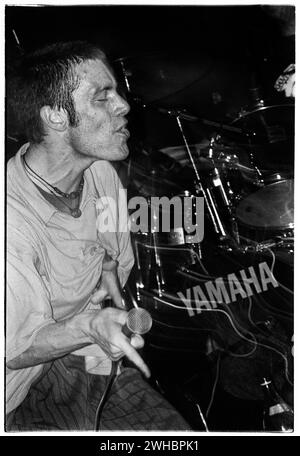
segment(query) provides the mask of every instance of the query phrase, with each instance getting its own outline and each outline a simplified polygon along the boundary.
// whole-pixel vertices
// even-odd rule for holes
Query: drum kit
[[[264,332],[273,316],[285,322],[284,335],[292,332],[293,322],[292,314],[294,234],[294,103],[267,103],[260,98],[246,107],[241,107],[236,115],[223,121],[196,115],[185,107],[166,106],[162,101],[177,93],[184,94],[184,88],[191,85],[194,79],[199,77],[193,66],[191,73],[179,71],[178,79],[169,71],[165,71],[161,60],[156,68],[153,58],[146,61],[147,77],[135,68],[142,68],[142,62],[131,64],[130,58],[120,58],[117,62],[134,117],[140,123],[144,116],[160,116],[161,132],[164,128],[164,119],[174,125],[177,139],[175,145],[152,145],[149,140],[131,138],[129,158],[125,162],[124,184],[127,188],[129,197],[139,195],[144,197],[148,215],[148,227],[132,234],[132,242],[136,259],[134,273],[128,283],[127,292],[134,305],[147,308],[154,318],[154,324],[149,337],[151,341],[147,346],[166,352],[207,353],[207,345],[212,333],[222,335],[217,341],[227,347],[237,343],[243,352],[243,340],[235,338],[237,331],[233,322],[243,321],[240,331],[256,331],[262,338],[264,347],[268,347],[269,336]],[[258,305],[246,304],[246,315],[241,306],[234,304],[234,314],[227,305],[229,316],[220,321],[221,312],[194,312],[199,304],[191,291],[207,282],[260,263],[266,260],[282,286],[267,294],[259,295]],[[172,220],[172,210],[158,206],[153,210],[153,197],[175,199],[189,202],[189,213],[184,212],[178,227],[171,223],[169,232],[157,227],[153,220],[162,219],[165,211]],[[184,222],[187,216],[195,226],[199,223],[197,200],[199,196],[203,201],[204,236],[193,237]],[[266,351],[258,361],[258,365],[276,365],[273,354],[281,351],[281,347]],[[197,141],[191,142],[189,135],[190,125],[199,130]],[[227,322],[232,321],[234,330],[229,335]],[[260,398],[255,386],[249,396]],[[274,340],[283,338],[279,332],[274,335]],[[201,336],[194,334],[201,327]],[[262,322],[260,327],[254,321]]]
[[[197,117],[184,109],[168,108],[155,104],[155,98],[161,100],[174,92],[181,92],[205,71],[203,64],[199,70],[193,66],[190,71],[185,71],[173,61],[163,60],[152,55],[143,59],[133,60],[127,57],[116,60],[124,80],[127,94],[133,104],[132,109],[138,106],[140,116],[150,112],[157,112],[173,120],[181,139],[180,145],[155,149],[141,142],[138,153],[129,158],[128,182],[132,192],[138,193],[150,198],[154,196],[166,196],[170,198],[186,194],[192,197],[204,197],[207,226],[206,236],[215,238],[222,249],[243,251],[252,248],[263,250],[265,245],[280,247],[284,244],[290,253],[293,249],[294,209],[293,149],[294,133],[294,105],[290,103],[266,105],[263,99],[256,97],[254,106],[242,107],[236,117],[225,123]],[[204,135],[199,143],[191,144],[185,130],[185,124],[198,123]],[[132,87],[139,92],[132,95]],[[188,181],[189,188],[184,187]]]
[[[185,287],[183,277],[189,276],[191,282],[200,275],[209,277],[221,275],[218,266],[220,257],[227,259],[238,257],[240,269],[248,255],[273,254],[292,267],[293,263],[294,229],[294,182],[293,175],[294,105],[285,101],[281,104],[267,104],[263,99],[256,97],[255,103],[241,108],[236,115],[224,121],[203,118],[184,108],[166,106],[163,101],[176,93],[183,94],[186,86],[190,87],[194,79],[208,71],[202,66],[197,72],[195,66],[185,72],[171,60],[156,60],[152,58],[133,60],[126,57],[116,60],[134,116],[140,123],[144,116],[160,116],[161,130],[165,119],[173,124],[178,139],[176,145],[155,147],[147,140],[132,138],[131,154],[125,163],[125,185],[128,189],[128,196],[142,195],[148,207],[148,228],[132,234],[136,259],[136,272],[133,282],[135,299],[142,305],[152,297],[156,309],[159,305],[155,298],[162,298],[178,306],[178,291]],[[204,202],[204,237],[195,240],[185,228],[186,212],[182,218],[182,226],[171,225],[168,234],[161,228],[153,229],[153,218],[162,218],[164,209],[158,207],[153,212],[153,197],[186,200],[190,202],[190,220],[198,222],[196,198],[201,197]],[[199,129],[198,141],[190,143],[189,125]],[[171,211],[168,207],[166,215],[171,216]],[[230,260],[229,273],[233,266]]]

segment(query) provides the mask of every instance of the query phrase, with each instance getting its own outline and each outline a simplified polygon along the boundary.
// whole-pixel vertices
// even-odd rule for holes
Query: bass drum
[[[279,258],[275,251],[254,252],[224,251],[215,244],[208,243],[203,241],[203,259],[195,265],[179,266],[178,256],[173,265],[169,263],[168,268],[163,268],[165,273],[173,276],[173,283],[167,283],[165,291],[158,292],[157,286],[152,287],[145,280],[141,282],[140,272],[146,275],[147,269],[153,273],[161,270],[147,267],[148,260],[144,258],[142,264],[137,261],[129,282],[132,291],[135,291],[137,304],[149,311],[153,319],[153,326],[147,336],[146,348],[148,359],[159,359],[164,366],[171,358],[189,363],[189,369],[195,369],[195,355],[205,354],[217,368],[216,364],[219,357],[220,385],[232,395],[247,400],[263,400],[260,384],[260,375],[273,377],[279,392],[284,385],[285,377],[292,378],[291,337],[293,333],[293,266],[287,264]],[[267,265],[278,285],[265,282],[262,265]],[[238,286],[245,290],[252,270],[252,292],[247,295],[236,294]],[[224,294],[218,298],[210,292],[219,289],[221,282]]]

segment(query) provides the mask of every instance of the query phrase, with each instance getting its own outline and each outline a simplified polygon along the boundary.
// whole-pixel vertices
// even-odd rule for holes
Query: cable
[[[274,279],[276,280],[273,273],[274,268],[276,260],[275,254],[274,253],[270,248],[266,247],[266,248],[271,254],[272,258],[273,262],[272,260],[271,272]]]
[[[199,404],[197,402],[196,405],[198,409],[200,416],[205,428],[206,432],[209,432],[209,430],[207,426],[206,420],[205,420],[203,415]]]
[[[256,351],[257,347],[256,342],[257,344],[257,340],[254,335],[249,331],[242,327],[234,317],[234,316],[229,306],[226,307],[227,313],[223,310],[219,309],[203,309],[201,310],[208,311],[218,311],[226,314],[227,318],[228,317],[233,328],[237,333],[239,337],[243,337],[243,336],[237,329],[238,326],[242,332],[243,331],[249,334],[254,338],[251,342],[255,344],[252,350],[251,349],[248,353],[240,354],[229,352],[232,356],[241,358],[250,356]],[[164,302],[173,307],[189,310],[193,308],[184,307],[186,308],[180,307],[170,303],[168,303],[160,298],[159,300]],[[217,302],[215,301],[202,301],[202,303],[212,303],[217,304]],[[245,338],[249,341],[251,339]],[[222,305],[224,304],[220,303],[218,304]],[[235,322],[235,325],[232,323]],[[156,297],[153,298],[156,299]],[[228,314],[229,312],[230,316]]]
[[[274,276],[273,271],[273,267],[274,269],[276,259],[275,256],[274,252],[268,247],[266,247],[266,251],[267,249],[271,254],[273,258],[273,263],[271,268],[271,272],[273,277],[277,282],[280,286],[281,287],[286,291],[292,294],[294,294],[294,291],[285,286],[278,281]]]
[[[206,432],[210,432],[209,431],[207,424],[200,407],[199,403],[197,403],[193,396],[189,393],[185,393],[184,396],[185,394],[186,399],[194,405],[195,404],[198,410],[200,417],[205,428]]]
[[[179,326],[171,325],[161,321],[154,318],[153,317],[153,322],[154,322],[159,325],[169,328],[174,329],[191,331],[206,331],[208,330],[199,327],[185,326]],[[216,330],[212,330],[212,332],[217,332]]]
[[[106,401],[111,389],[114,382],[117,377],[117,371],[119,366],[120,360],[118,361],[112,361],[111,371],[109,377],[108,377],[106,386],[98,405],[96,412],[94,429],[95,431],[99,431],[100,429],[100,425],[101,417]]]
[[[248,296],[249,306],[247,315],[250,322],[254,327],[257,327],[257,324],[253,321],[251,316],[252,304],[252,300],[251,296]]]
[[[201,313],[202,311],[215,312],[220,312],[226,315],[235,331],[239,336],[241,338],[253,344],[257,347],[258,346],[266,348],[269,350],[273,351],[278,354],[283,358],[285,365],[285,376],[287,380],[290,385],[293,385],[293,382],[289,379],[288,372],[288,362],[287,357],[276,349],[263,343],[257,342],[257,340],[253,334],[249,333],[253,336],[254,340],[252,340],[246,337],[236,328],[230,315],[223,310],[219,309],[201,309]],[[160,298],[156,297],[154,297],[154,299],[162,302],[172,307],[178,308],[182,310],[185,310],[189,309],[194,311],[194,309],[190,307],[188,307],[182,308],[184,307],[174,305]],[[249,354],[245,355],[240,355],[234,354],[234,356],[239,357],[251,356]]]
[[[216,311],[223,312],[228,317],[233,328],[238,335],[246,340],[251,343],[255,344],[252,350],[245,354],[230,353],[232,356],[241,358],[251,356],[256,350],[258,345],[268,347],[259,343],[258,343],[256,338],[253,333],[240,326],[233,316],[229,305],[227,308],[227,312],[223,311],[219,309],[201,309],[201,311]],[[239,328],[252,336],[253,340],[245,337],[237,330],[236,326],[240,327]],[[165,303],[170,306],[177,308],[183,309],[183,308],[167,302],[161,299],[154,297],[154,299],[157,299]],[[275,256],[273,256],[272,271],[275,264]],[[250,303],[248,314],[248,316],[251,311],[252,301]],[[195,311],[195,309],[191,308],[185,307],[185,309]],[[255,323],[251,319],[250,315],[250,322],[256,327]],[[269,349],[273,350],[280,354],[276,349],[269,347]],[[205,301],[208,303],[217,303],[212,301]],[[235,320],[236,325],[233,324],[233,320]],[[228,314],[228,313],[232,314],[231,315],[231,319]],[[188,274],[183,273],[184,276]],[[286,371],[287,373],[287,368]]]
[[[232,326],[235,331],[239,336],[240,337],[245,340],[252,343],[256,343],[256,340],[254,334],[253,336],[255,340],[255,341],[252,340],[245,337],[236,327],[233,322],[232,318],[228,313],[221,309],[217,309],[216,308],[212,309],[201,309],[201,313],[202,311],[215,312],[219,312],[224,314],[229,320]],[[185,307],[177,306],[174,304],[169,303],[166,301],[162,299],[155,296],[154,295],[154,300],[157,300],[162,302],[172,307],[177,308],[181,310],[192,310],[194,311],[195,309],[191,307]],[[212,301],[208,301],[206,302],[210,302]]]
[[[221,355],[219,352],[217,362],[217,369],[215,378],[212,390],[211,398],[206,411],[206,419],[208,416],[214,399],[217,383],[219,378],[220,365]]]

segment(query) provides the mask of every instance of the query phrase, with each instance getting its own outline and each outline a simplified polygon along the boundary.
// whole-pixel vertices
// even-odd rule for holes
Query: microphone
[[[128,313],[126,323],[122,326],[122,331],[129,339],[133,334],[137,334],[141,335],[147,333],[151,329],[152,325],[152,318],[148,311],[142,308],[132,308]]]
[[[141,335],[144,334],[150,330],[152,325],[152,318],[148,311],[142,308],[132,308],[127,315],[127,319],[126,323],[122,327],[122,331],[126,336],[130,338],[133,334],[137,334]],[[106,402],[106,400],[117,374],[118,367],[120,362],[120,360],[116,361],[112,361],[112,365],[110,374],[107,385],[96,410],[96,414],[94,430],[97,431],[99,430],[100,426],[101,415]]]

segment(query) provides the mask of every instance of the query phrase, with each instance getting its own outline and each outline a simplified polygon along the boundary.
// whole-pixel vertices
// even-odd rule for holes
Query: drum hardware
[[[232,237],[228,233],[222,221],[213,198],[211,191],[208,187],[203,185],[195,162],[193,155],[191,151],[181,123],[180,115],[176,115],[176,120],[182,137],[189,157],[191,163],[196,177],[195,184],[196,195],[204,197],[205,204],[216,235],[221,243],[231,243]],[[215,140],[212,140],[211,146]]]
[[[183,193],[177,196],[184,198],[191,198],[191,202],[187,207],[183,201],[184,209],[182,216],[182,225],[170,226],[170,232],[165,233],[160,231],[161,216],[165,216],[159,210],[159,206],[154,204],[151,197],[147,198],[148,213],[151,213],[151,229],[148,228],[146,232],[139,234],[143,236],[143,240],[139,243],[138,236],[134,239],[134,246],[138,276],[136,284],[138,297],[142,288],[157,290],[157,295],[162,296],[168,285],[165,276],[165,267],[166,255],[169,256],[169,261],[173,256],[175,265],[180,265],[182,261],[192,266],[201,261],[202,255],[200,242],[194,242],[194,237],[198,235],[190,232],[190,226],[185,224],[188,219],[193,224],[192,218],[195,214],[196,209],[195,196],[188,191],[184,191]],[[182,254],[185,258],[183,261]],[[143,252],[141,251],[142,246]]]
[[[265,102],[260,93],[260,87],[252,87],[249,89],[250,95],[250,97],[252,101],[252,103],[251,107],[254,108],[261,108],[265,106]]]
[[[159,296],[162,296],[162,294],[165,290],[166,285],[162,263],[158,245],[156,237],[158,233],[152,232],[148,233],[143,233],[147,240],[146,242],[141,242],[135,241],[134,246],[137,270],[138,274],[138,278],[136,281],[136,288],[137,300],[140,300],[141,294],[141,290],[145,288],[147,289],[151,289],[151,279],[150,275],[154,270],[155,280],[155,287],[157,288]],[[144,256],[145,264],[141,263],[140,249],[139,249],[138,245],[141,245],[146,252]]]
[[[131,93],[131,90],[129,82],[128,76],[131,76],[132,74],[130,71],[125,68],[125,63],[124,65],[125,59],[125,58],[116,59],[118,60],[116,61],[119,62],[121,66],[122,75],[123,75],[127,91],[129,92],[127,93]]]
[[[237,224],[232,205],[232,198],[234,194],[233,190],[231,188],[229,180],[225,179],[226,191],[225,191],[223,183],[223,178],[226,173],[225,168],[221,169],[222,177],[215,162],[215,157],[214,148],[216,144],[222,137],[218,134],[211,137],[208,156],[212,164],[212,169],[210,173],[211,184],[207,186],[212,188],[210,193],[210,188],[208,188],[211,201],[214,199],[216,208],[219,209],[218,214],[219,220],[223,215],[223,225],[226,231],[225,234],[231,241],[226,245],[230,250],[237,247],[240,242]],[[229,156],[227,157],[229,162],[230,162]]]
[[[280,247],[283,247],[284,243],[273,240],[267,240],[269,241],[258,242],[260,243],[251,244],[246,246],[244,245],[241,250],[244,253],[254,252],[256,253],[261,252],[265,252],[263,251],[277,248],[276,249]],[[289,250],[293,250],[291,245],[289,244],[288,243]]]
[[[160,255],[159,250],[157,237],[159,228],[156,223],[159,219],[159,214],[155,205],[151,205],[151,199],[149,196],[147,199],[148,207],[152,208],[151,209],[151,220],[155,221],[153,227],[151,223],[151,231],[147,235],[148,241],[145,247],[147,251],[146,256],[146,284],[150,284],[150,273],[153,268],[155,272],[156,284],[158,291],[159,296],[162,296],[162,293],[165,289],[165,278]],[[138,264],[139,272],[141,267],[139,260]],[[154,265],[152,264],[154,258]]]
[[[181,226],[177,226],[173,229],[171,229],[168,238],[168,244],[173,245],[186,245],[191,251],[191,264],[195,264],[198,260],[202,260],[201,239],[200,241],[201,234],[197,232],[192,234],[191,230],[192,226],[189,227],[188,221],[192,225],[193,223],[193,216],[197,216],[197,211],[196,196],[192,194],[189,190],[185,190],[179,194],[174,196],[182,199],[182,203],[181,208],[183,208],[182,218],[181,222]],[[190,199],[190,203],[187,207],[186,203],[186,199]],[[195,232],[198,226],[196,218],[194,227],[196,225]]]
[[[155,268],[155,272],[159,296],[162,296],[162,293],[165,289],[165,280],[162,267],[160,255],[158,250],[157,241],[157,229],[158,229],[157,225],[155,225],[153,230],[151,230],[150,237],[150,242],[152,242],[152,245],[154,249]],[[151,210],[154,210],[153,217],[155,221],[159,219],[159,216],[156,211],[155,204],[153,208],[153,206],[151,206]]]
[[[173,110],[164,110],[166,114],[175,117],[186,150],[196,178],[194,184],[196,196],[200,196],[204,198],[206,208],[215,233],[223,248],[231,250],[237,247],[239,243],[238,228],[232,209],[231,204],[226,193],[216,164],[214,161],[214,148],[215,142],[221,138],[220,134],[213,135],[210,141],[207,161],[210,163],[211,172],[208,184],[204,183],[201,178],[194,158],[186,137],[182,124],[181,119],[194,121],[198,118],[186,114],[186,112],[172,109]],[[219,194],[221,200],[216,203],[215,193]],[[225,214],[221,214],[219,209],[218,204],[224,209]],[[226,156],[227,162],[232,162],[232,157]],[[227,224],[223,219],[225,215]],[[229,186],[228,181],[225,185]],[[223,125],[217,124],[221,127]]]
[[[251,140],[249,135],[247,135],[248,140],[250,148],[248,154],[250,162],[251,167],[255,170],[256,174],[256,179],[255,184],[258,185],[262,185],[264,184],[264,180],[261,172],[255,161],[254,155],[252,151],[251,144],[252,146]]]

